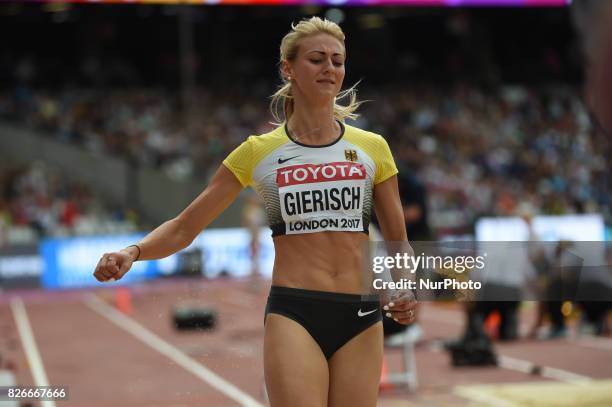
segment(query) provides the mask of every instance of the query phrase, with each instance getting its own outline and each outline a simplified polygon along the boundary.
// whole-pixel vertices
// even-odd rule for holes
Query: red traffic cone
[[[116,308],[121,312],[127,315],[132,314],[132,307],[131,294],[129,288],[125,287],[117,287],[115,291],[115,296]]]
[[[379,386],[380,391],[381,390],[387,390],[393,388],[393,383],[392,385],[389,381],[389,371],[385,356],[383,355],[381,374]]]
[[[501,314],[497,311],[493,311],[486,319],[484,324],[485,326],[485,330],[488,336],[492,339],[498,339],[499,326],[501,322]]]

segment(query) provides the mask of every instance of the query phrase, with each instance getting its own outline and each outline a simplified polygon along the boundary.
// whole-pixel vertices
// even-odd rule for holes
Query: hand
[[[417,302],[412,291],[408,291],[402,293],[398,296],[390,300],[390,302],[383,307],[386,316],[392,318],[397,322],[406,325],[414,322],[416,315],[416,310]]]
[[[94,274],[93,274],[96,279],[101,282],[108,282],[120,280],[128,271],[131,267],[133,262],[133,258],[127,251],[121,251],[117,252],[105,253],[97,264]]]

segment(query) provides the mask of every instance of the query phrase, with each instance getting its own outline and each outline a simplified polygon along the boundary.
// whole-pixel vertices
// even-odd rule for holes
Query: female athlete
[[[354,118],[358,104],[353,87],[340,93],[345,74],[346,51],[343,32],[337,24],[314,16],[296,24],[282,40],[280,50],[280,69],[283,85],[272,97],[271,111],[280,122],[278,107],[282,107],[283,123],[270,133],[250,137],[226,158],[205,190],[177,217],[162,224],[139,242],[118,252],[104,254],[93,275],[100,281],[121,279],[135,260],[160,259],[183,249],[233,201],[244,187],[252,186],[264,201],[267,219],[272,231],[275,249],[272,284],[265,315],[264,360],[266,384],[271,407],[316,407],[372,407],[376,405],[383,352],[383,333],[380,307],[385,308],[385,315],[405,324],[413,321],[415,302],[408,292],[391,302],[382,304],[376,295],[363,295],[362,246],[366,240],[372,206],[376,212],[385,241],[407,241],[405,226],[398,190],[397,170],[387,143],[381,136],[344,124],[345,118]],[[350,103],[345,106],[337,104],[336,100],[350,95]]]

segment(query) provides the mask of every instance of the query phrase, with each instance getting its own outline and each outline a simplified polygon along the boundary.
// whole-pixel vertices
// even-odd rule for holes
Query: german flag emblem
[[[349,161],[353,162],[357,161],[357,154],[356,150],[345,150],[345,159]]]

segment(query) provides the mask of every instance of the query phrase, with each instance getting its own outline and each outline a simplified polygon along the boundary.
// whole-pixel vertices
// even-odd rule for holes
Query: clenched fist
[[[120,280],[129,270],[134,262],[134,258],[130,252],[126,249],[117,252],[105,253],[99,261],[93,274],[96,279],[101,282],[107,282]]]

